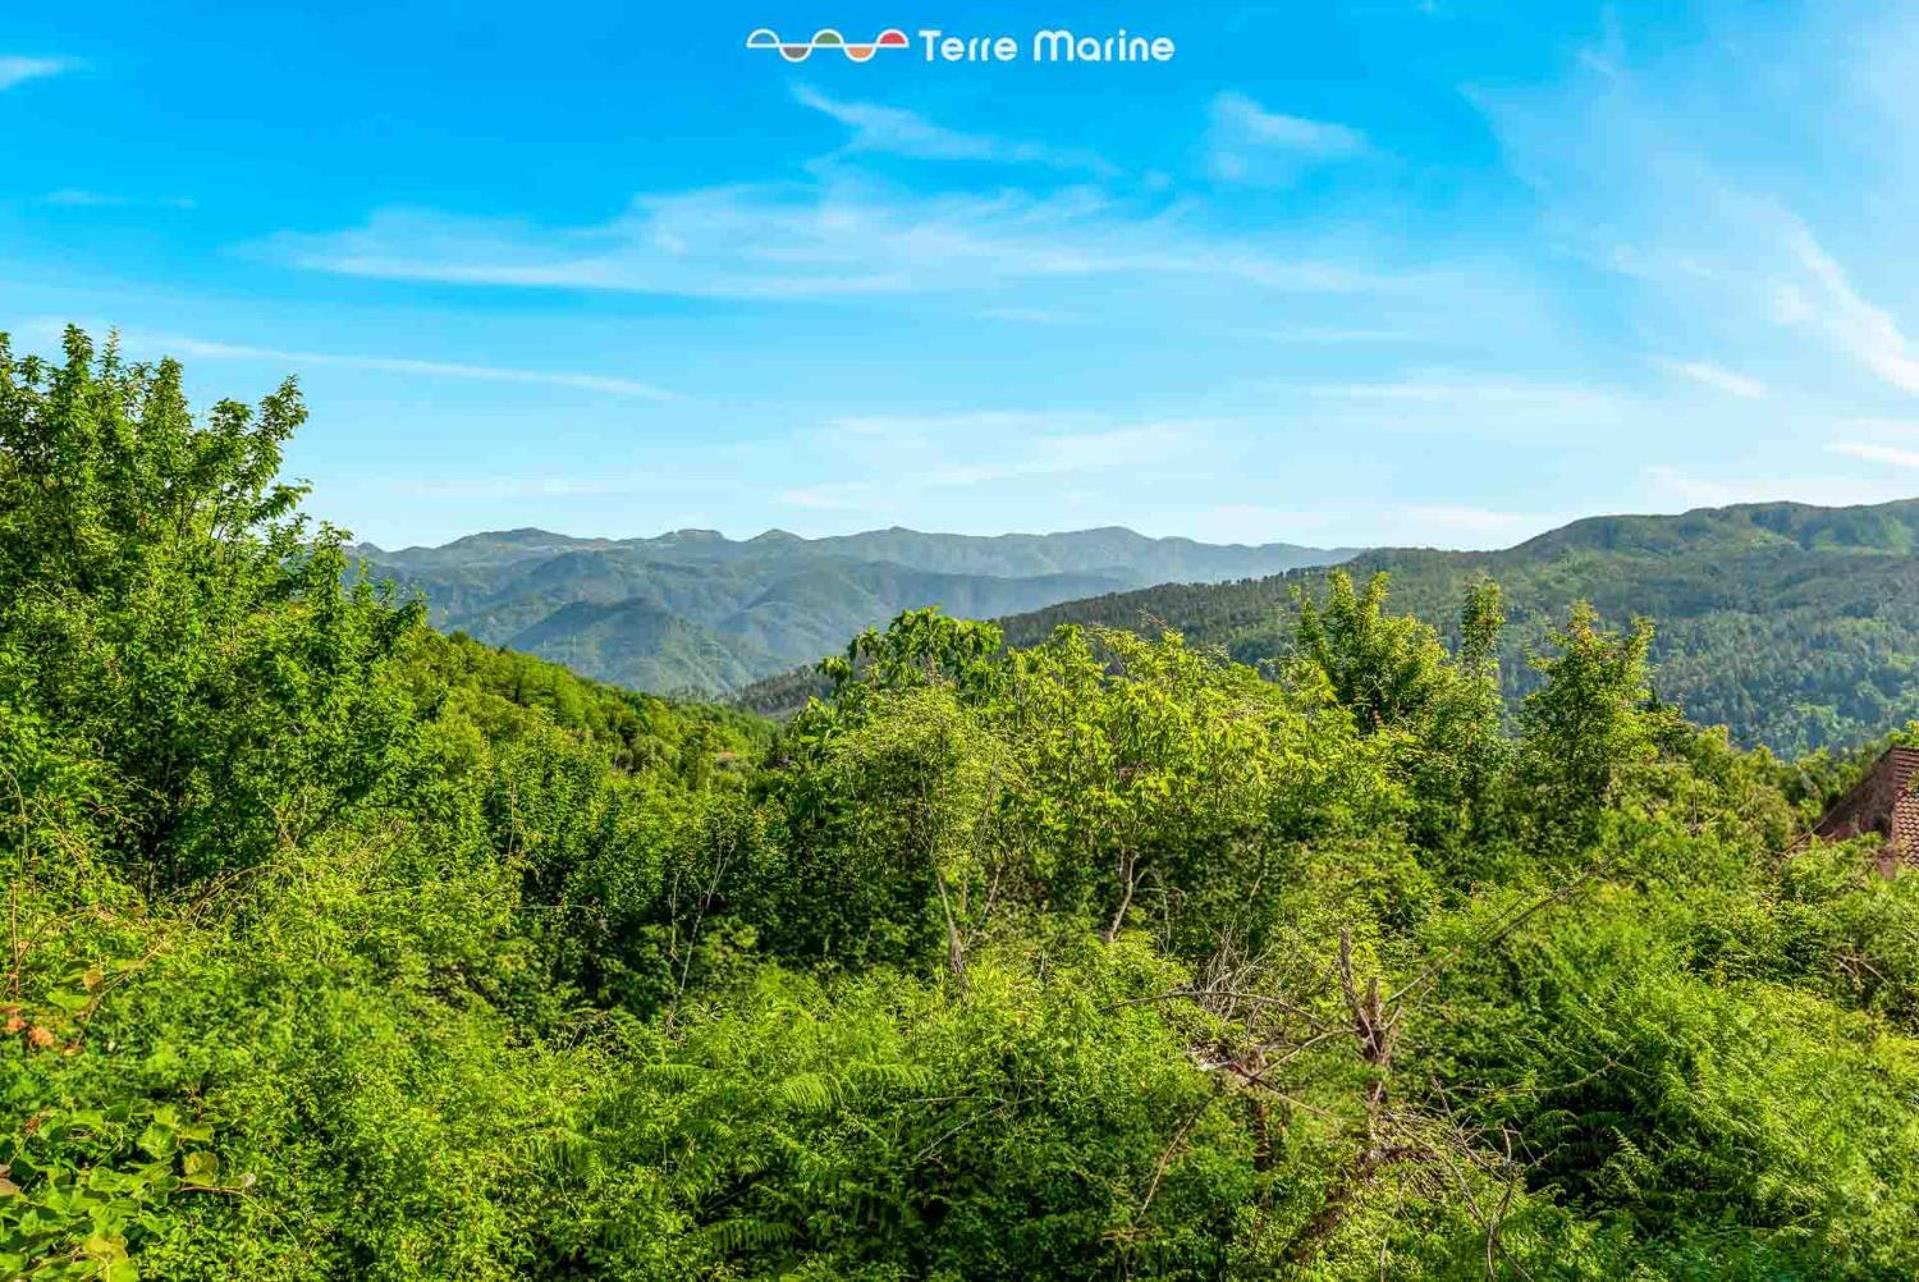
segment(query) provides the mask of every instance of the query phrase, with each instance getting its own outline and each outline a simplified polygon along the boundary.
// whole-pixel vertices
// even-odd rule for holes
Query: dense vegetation
[[[1648,697],[1649,629],[1609,632],[1582,606],[1560,620],[1515,725],[1500,716],[1501,595],[1485,583],[1460,594],[1453,645],[1336,573],[1272,678],[1170,637],[1070,628],[1012,650],[993,627],[915,611],[828,665],[834,689],[777,733],[745,717],[627,697],[538,662],[425,631],[419,613],[350,574],[340,532],[301,523],[278,456],[303,414],[295,389],[190,417],[175,365],[129,366],[74,332],[57,368],[0,353],[0,832],[9,946],[0,1002],[0,1276],[40,1278],[1905,1278],[1919,1271],[1919,878],[1872,876],[1859,846],[1793,848],[1805,822],[1857,764],[1743,752]]]
[[[1394,549],[1366,553],[1347,564],[1356,579],[1387,571],[1395,604],[1457,639],[1452,615],[1463,590],[1488,575],[1504,588],[1511,621],[1500,648],[1505,694],[1514,710],[1540,679],[1527,661],[1575,601],[1588,600],[1614,622],[1645,613],[1660,621],[1652,651],[1658,692],[1701,724],[1729,726],[1736,742],[1789,754],[1860,743],[1919,713],[1919,499],[1874,506],[1830,509],[1787,503],[1745,505],[1669,517],[1621,516],[1586,519],[1498,553]],[[1004,621],[1007,635],[1016,645],[1039,641],[1062,623],[1099,624],[1148,632],[1175,626],[1193,641],[1224,646],[1238,660],[1259,665],[1290,654],[1300,589],[1314,590],[1313,576],[1298,573],[1217,585],[1178,584],[1072,602]],[[777,711],[785,689],[769,685],[748,702]]]
[[[810,540],[775,530],[741,542],[711,531],[681,530],[652,539],[579,539],[532,529],[469,536],[441,547],[387,551],[365,544],[353,549],[380,576],[425,594],[434,625],[465,629],[481,640],[544,656],[591,676],[651,691],[728,692],[836,650],[851,636],[906,609],[938,604],[949,613],[988,618],[1120,589],[1174,580],[1215,581],[1343,560],[1352,550],[1321,550],[1288,545],[1210,546],[1179,538],[1149,539],[1122,528],[985,538],[894,529]]]

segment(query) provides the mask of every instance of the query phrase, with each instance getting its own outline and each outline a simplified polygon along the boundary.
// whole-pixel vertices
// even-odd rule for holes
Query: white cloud
[[[1767,386],[1759,380],[1708,362],[1698,361],[1681,361],[1655,357],[1655,363],[1670,372],[1689,379],[1703,386],[1744,399],[1761,399],[1767,395]]]
[[[1575,519],[1567,514],[1513,512],[1458,505],[1358,506],[1282,508],[1258,503],[1232,503],[1179,514],[1171,520],[1160,519],[1154,527],[1212,541],[1268,542],[1283,541],[1326,547],[1432,546],[1468,549],[1504,548]]]
[[[536,477],[500,476],[389,482],[384,488],[390,492],[413,498],[435,500],[451,499],[503,501],[546,498],[577,498],[645,493],[658,488],[653,476]]]
[[[48,205],[72,207],[149,207],[179,209],[190,209],[196,206],[191,198],[177,197],[143,198],[72,188],[62,188],[48,193],[41,199]]]
[[[782,491],[778,501],[788,505],[812,510],[829,511],[857,510],[868,506],[873,496],[873,487],[863,483],[829,483],[812,486],[793,488]]]
[[[1090,425],[1099,422],[1098,416],[1081,412],[981,411],[939,414],[877,415],[845,415],[828,420],[828,429],[855,436],[884,438],[897,441],[933,442],[981,440],[995,435],[1034,436],[1077,425]]]
[[[1051,476],[1172,461],[1191,453],[1226,423],[1199,419],[1113,424],[1105,415],[1081,412],[971,411],[951,414],[842,416],[826,422],[827,433],[855,440],[856,456],[869,459],[891,487],[939,488],[965,486],[1024,477]]]
[[[1258,544],[1272,542],[1307,542],[1319,537],[1311,531],[1322,529],[1321,516],[1261,503],[1225,503],[1170,515],[1157,524],[1161,532],[1189,537],[1208,542]],[[1149,521],[1140,523],[1150,528],[1155,524]]]
[[[138,348],[171,354],[216,359],[263,360],[298,366],[330,366],[411,375],[504,383],[543,385],[653,400],[673,399],[674,394],[650,384],[625,378],[588,374],[544,371],[404,358],[283,350],[207,341],[175,335],[128,335],[123,341]]]
[[[1919,436],[1919,420],[1903,418],[1865,416],[1843,420],[1838,426],[1851,430],[1873,435],[1904,437]]]
[[[1405,516],[1415,525],[1432,529],[1482,538],[1493,536],[1516,536],[1541,531],[1559,523],[1556,518],[1530,513],[1503,511],[1460,505],[1414,505],[1405,509]]]
[[[845,416],[824,421],[815,435],[796,440],[793,469],[810,471],[778,497],[791,508],[854,514],[850,520],[879,522],[910,513],[923,522],[933,513],[960,514],[991,510],[1015,495],[1027,495],[1058,520],[1066,508],[1097,500],[1093,479],[1151,474],[1163,482],[1199,480],[1214,458],[1216,440],[1236,425],[1212,419],[1125,420],[1102,413],[1070,410],[979,410],[948,413]]]
[[[1816,6],[1706,17],[1696,38],[1641,58],[1610,36],[1601,60],[1543,87],[1469,91],[1496,131],[1509,167],[1532,186],[1554,245],[1619,275],[1611,300],[1621,327],[1644,336],[1655,352],[1741,351],[1741,370],[1686,359],[1662,362],[1670,372],[1741,399],[1769,398],[1829,423],[1881,410],[1887,390],[1919,395],[1919,350],[1900,322],[1912,319],[1919,288],[1894,211],[1910,206],[1914,194],[1912,86],[1919,63],[1919,21],[1900,7]]]
[[[1655,493],[1665,498],[1694,506],[1724,506],[1741,501],[1743,496],[1736,487],[1692,475],[1682,469],[1667,465],[1653,465],[1644,469],[1645,477]]]
[[[1314,385],[1306,390],[1315,397],[1331,400],[1405,406],[1430,406],[1480,411],[1493,410],[1524,413],[1586,415],[1627,410],[1631,402],[1612,389],[1575,384],[1517,379],[1434,375],[1382,382]]]
[[[1648,486],[1646,502],[1639,505],[1649,510],[1665,510],[1672,506],[1712,507],[1788,500],[1816,505],[1839,506],[1880,503],[1911,496],[1909,480],[1897,476],[1819,475],[1800,470],[1785,476],[1760,476],[1706,477],[1669,464],[1645,467],[1643,474]]]
[[[1186,209],[1148,210],[1081,186],[1039,196],[1018,192],[927,196],[878,190],[842,180],[812,186],[762,184],[640,196],[608,223],[551,228],[414,210],[380,210],[359,228],[323,234],[281,233],[252,250],[298,267],[352,276],[497,286],[597,290],[740,299],[822,298],[922,292],[982,292],[1018,283],[1166,279],[1299,292],[1350,293],[1398,288],[1413,280],[1317,259],[1297,247],[1212,234],[1196,225]]]
[[[919,479],[928,486],[969,486],[1020,477],[1051,476],[1120,467],[1134,467],[1174,459],[1193,447],[1198,427],[1192,424],[1153,424],[1111,430],[1042,437],[1030,441],[1021,452],[992,463],[970,463],[941,467],[927,473]]]
[[[1546,466],[1547,460],[1594,440],[1606,440],[1613,451],[1634,448],[1634,443],[1660,431],[1660,422],[1673,416],[1669,407],[1656,399],[1596,383],[1442,368],[1410,372],[1383,381],[1297,385],[1273,384],[1276,394],[1296,396],[1291,418],[1324,439],[1380,439],[1379,432],[1421,437],[1402,448],[1439,449],[1462,459],[1469,443],[1497,442]],[[1516,466],[1520,454],[1506,454],[1503,467]]]
[[[1326,326],[1302,326],[1288,329],[1258,329],[1242,328],[1231,331],[1236,337],[1290,344],[1333,345],[1418,341],[1423,337],[1419,332],[1405,329]]]
[[[1776,315],[1782,323],[1809,326],[1821,332],[1859,365],[1904,392],[1919,393],[1919,362],[1891,313],[1871,303],[1857,292],[1840,266],[1802,226],[1793,237],[1799,261],[1812,280],[1807,289],[1786,285],[1778,290]]]
[[[1088,314],[1064,309],[1046,308],[1004,307],[983,309],[980,313],[981,318],[1016,323],[1056,326],[1086,324],[1092,319]]]
[[[1208,166],[1214,177],[1228,181],[1286,181],[1302,164],[1362,156],[1371,149],[1364,134],[1349,126],[1268,111],[1246,94],[1230,91],[1217,94],[1211,105],[1208,139]]]
[[[74,60],[61,58],[35,58],[16,56],[0,56],[0,91],[7,90],[32,80],[49,77],[74,69],[78,65]]]
[[[1919,469],[1919,451],[1872,443],[1841,441],[1827,446],[1830,452],[1864,460],[1905,468]]]
[[[821,112],[854,131],[846,152],[880,152],[924,159],[971,160],[1042,165],[1111,175],[1118,170],[1095,153],[1028,141],[1011,141],[987,135],[963,132],[941,126],[906,108],[836,99],[802,84],[794,89],[794,97],[801,104]]]

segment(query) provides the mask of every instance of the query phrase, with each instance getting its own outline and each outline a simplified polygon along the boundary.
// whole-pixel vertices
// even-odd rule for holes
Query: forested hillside
[[[1495,578],[1504,590],[1511,622],[1501,643],[1503,689],[1513,708],[1540,680],[1525,658],[1543,647],[1550,629],[1576,600],[1590,600],[1616,626],[1640,614],[1658,620],[1651,651],[1656,691],[1701,724],[1726,724],[1743,745],[1765,744],[1785,754],[1860,742],[1919,715],[1919,499],[1869,507],[1830,509],[1787,503],[1745,505],[1670,516],[1613,516],[1580,521],[1504,551],[1483,554],[1395,548],[1362,554],[1347,567],[1357,579],[1386,571],[1393,604],[1456,637],[1452,614],[1462,590],[1481,577]],[[1240,662],[1265,663],[1288,653],[1297,616],[1296,591],[1317,591],[1317,575],[1302,573],[1216,585],[1173,585],[1067,603],[1004,621],[1013,643],[1037,642],[1062,622],[1097,623],[1149,632],[1173,626],[1194,643],[1224,645]]]
[[[1609,630],[1576,605],[1547,634],[1536,687],[1509,721],[1500,711],[1503,596],[1481,583],[1452,601],[1452,645],[1334,573],[1270,675],[1172,639],[1077,627],[1010,649],[996,627],[912,611],[828,665],[832,691],[784,725],[626,694],[425,626],[422,611],[349,576],[343,534],[301,521],[280,451],[305,414],[295,387],[190,414],[177,365],[131,366],[72,331],[61,366],[0,355],[0,845],[9,947],[0,987],[0,1277],[44,1279],[1329,1279],[1912,1278],[1919,1264],[1919,875],[1874,876],[1868,843],[1800,844],[1808,819],[1858,775],[1858,762],[1744,752],[1650,698],[1647,630]]]
[[[352,549],[379,576],[426,595],[432,623],[560,661],[587,675],[644,690],[725,693],[842,647],[849,636],[911,608],[935,605],[962,617],[994,617],[1099,593],[1174,580],[1216,581],[1344,560],[1353,552],[1271,544],[1257,547],[1204,545],[1183,538],[1149,539],[1122,528],[985,538],[893,529],[809,541],[776,529],[740,542],[710,531],[684,530],[649,539],[578,539],[534,529],[472,535],[441,547],[388,552],[365,543]]]

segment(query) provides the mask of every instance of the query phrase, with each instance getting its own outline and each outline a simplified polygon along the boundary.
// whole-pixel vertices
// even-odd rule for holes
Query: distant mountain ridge
[[[1018,578],[1050,573],[1121,571],[1169,582],[1184,573],[1214,581],[1276,571],[1269,568],[1276,561],[1294,565],[1344,559],[1359,553],[1357,548],[1324,549],[1291,544],[1209,544],[1182,537],[1153,538],[1119,526],[1049,534],[1013,533],[989,536],[929,533],[896,526],[887,529],[809,539],[775,528],[744,540],[733,540],[714,530],[680,529],[654,536],[620,539],[575,537],[534,528],[476,533],[439,546],[388,550],[363,542],[354,551],[383,564],[409,570],[498,565],[574,552],[623,551],[680,562],[726,561],[771,553],[894,563],[915,569]]]
[[[435,625],[564,663],[586,675],[644,690],[725,693],[841,648],[851,635],[909,608],[936,605],[956,615],[991,617],[1034,610],[1054,603],[1177,580],[1216,582],[1347,560],[1357,549],[1320,549],[1289,544],[1213,545],[1182,538],[1151,538],[1117,526],[1058,534],[950,535],[895,528],[811,540],[776,529],[739,541],[710,530],[686,529],[646,538],[580,538],[532,528],[477,533],[439,546],[388,550],[364,543],[354,549],[374,575],[424,593]]]
[[[1791,753],[1871,739],[1919,714],[1919,499],[1835,509],[1783,502],[1699,509],[1672,516],[1602,516],[1583,519],[1498,552],[1459,552],[1428,549],[1377,549],[1359,554],[1345,566],[1358,579],[1380,570],[1391,575],[1390,610],[1417,615],[1450,634],[1466,585],[1484,575],[1499,581],[1510,618],[1500,657],[1506,693],[1516,703],[1538,680],[1525,658],[1545,647],[1548,631],[1577,599],[1589,599],[1614,626],[1640,614],[1655,619],[1656,689],[1699,722],[1727,724],[1740,742]],[[1058,604],[1000,620],[1010,644],[1030,644],[1063,623],[1094,623],[1145,631],[1172,626],[1196,642],[1218,644],[1243,661],[1263,662],[1288,652],[1296,612],[1294,590],[1316,591],[1322,575],[1298,569],[1272,576],[1214,585],[1170,584]],[[748,698],[762,708],[793,697],[769,685]]]

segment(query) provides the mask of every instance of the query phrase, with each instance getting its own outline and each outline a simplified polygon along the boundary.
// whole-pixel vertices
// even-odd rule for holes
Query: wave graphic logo
[[[850,62],[867,63],[880,49],[903,49],[909,47],[908,37],[903,31],[891,28],[883,30],[870,42],[849,42],[835,29],[828,28],[817,30],[809,40],[802,42],[783,41],[772,29],[762,28],[754,30],[746,39],[745,47],[749,49],[773,49],[789,63],[805,62],[816,50],[839,50]]]

